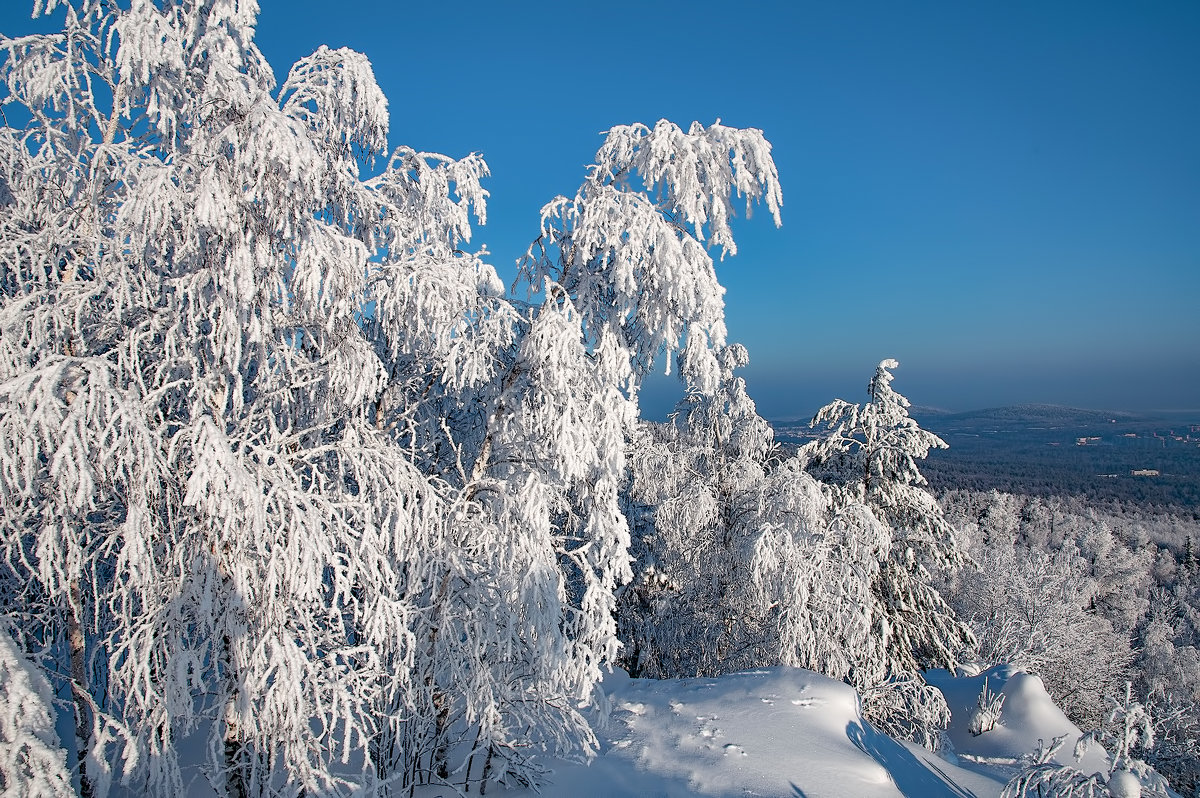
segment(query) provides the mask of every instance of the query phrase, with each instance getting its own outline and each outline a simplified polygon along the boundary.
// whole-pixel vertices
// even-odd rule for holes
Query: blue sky
[[[803,416],[835,396],[859,401],[875,364],[885,356],[899,359],[896,387],[916,403],[962,410],[1025,401],[1120,409],[1200,408],[1200,45],[1200,2],[799,2],[755,3],[559,2],[396,4],[263,0],[257,41],[282,79],[292,61],[323,43],[367,53],[392,110],[391,142],[458,156],[481,151],[491,165],[489,223],[477,235],[504,276],[537,231],[539,207],[554,196],[573,192],[608,126],[636,121],[713,122],[762,128],[773,146],[784,189],[784,228],[775,230],[766,213],[737,223],[740,254],[721,263],[731,338],[748,345],[752,362],[745,375],[764,416]],[[13,36],[30,28],[15,0],[0,10],[0,31]],[[650,389],[647,411],[663,413],[665,391]]]

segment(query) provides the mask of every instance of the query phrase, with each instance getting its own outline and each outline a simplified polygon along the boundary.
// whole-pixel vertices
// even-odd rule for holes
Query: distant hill
[[[1047,404],[1025,404],[959,412],[916,406],[909,412],[923,427],[941,436],[951,448],[931,452],[921,469],[935,490],[965,489],[1002,491],[1032,495],[1075,495],[1094,500],[1132,504],[1148,508],[1172,507],[1200,515],[1200,411],[1143,413],[1085,409]],[[821,434],[805,421],[775,423],[777,440],[785,447],[794,447]]]
[[[911,407],[910,414],[919,421],[926,419],[962,424],[998,423],[1012,426],[1033,425],[1087,426],[1108,423],[1154,422],[1167,420],[1163,416],[1142,414],[1120,411],[1083,409],[1051,404],[1020,404],[961,412],[951,412],[935,408]]]

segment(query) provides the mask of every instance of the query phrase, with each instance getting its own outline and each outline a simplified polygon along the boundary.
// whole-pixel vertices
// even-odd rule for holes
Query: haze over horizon
[[[911,379],[902,361],[893,386],[918,409],[962,413],[1014,406],[1035,405],[1055,406],[1077,410],[1135,413],[1194,414],[1200,422],[1200,398],[1193,399],[1192,404],[1160,405],[1138,400],[1137,386],[1131,386],[1125,403],[1118,403],[1122,397],[1116,393],[1107,394],[1116,401],[1108,403],[1098,402],[1092,397],[1065,389],[1054,391],[1045,384],[1000,386],[996,391],[990,385],[977,391],[965,390],[959,392],[943,390],[936,373]],[[748,387],[761,415],[772,422],[809,421],[819,408],[836,398],[857,403],[867,402],[867,384],[876,364],[870,364],[864,377],[848,373],[824,375],[824,379],[814,380],[785,394],[760,380],[748,379]],[[680,393],[677,384],[655,375],[644,388],[641,403],[643,416],[652,420],[665,420],[672,411]]]
[[[350,47],[368,55],[393,112],[390,142],[459,157],[481,151],[490,165],[488,223],[474,238],[506,278],[538,229],[538,209],[556,195],[574,193],[606,128],[667,118],[684,127],[695,120],[761,128],[774,147],[784,191],[783,228],[774,230],[766,213],[734,222],[740,253],[716,264],[727,293],[729,339],[746,344],[752,359],[745,376],[762,415],[773,419],[802,415],[837,397],[861,402],[874,365],[887,356],[900,360],[895,384],[914,404],[966,410],[1032,401],[1117,411],[1200,408],[1200,93],[1200,4],[1182,1],[1143,5],[1106,2],[963,4],[924,2],[902,6],[876,0],[856,4],[762,3],[740,9],[708,0],[684,6],[626,1],[598,3],[442,4],[334,6],[309,0],[262,0],[257,41],[282,82],[291,63],[322,44]],[[48,21],[30,22],[31,1],[17,0],[0,8],[0,31],[9,36],[54,28],[62,8]],[[646,417],[664,417],[673,393],[656,380],[644,392]]]

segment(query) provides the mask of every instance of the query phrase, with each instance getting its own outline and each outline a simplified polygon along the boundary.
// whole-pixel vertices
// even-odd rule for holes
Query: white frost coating
[[[0,619],[0,781],[8,795],[43,796],[49,798],[74,796],[66,761],[66,753],[61,746],[55,729],[50,685],[37,668],[22,655],[10,634],[7,621]]]
[[[325,794],[367,777],[345,768],[414,773],[451,730],[441,712],[487,726],[480,745],[516,749],[530,726],[498,709],[530,694],[544,677],[480,666],[519,635],[498,640],[489,618],[508,594],[489,593],[488,560],[505,561],[497,542],[471,536],[479,511],[463,484],[447,485],[434,451],[469,454],[470,427],[430,436],[427,421],[476,402],[473,392],[495,380],[519,317],[502,299],[493,268],[456,249],[470,237],[470,212],[484,213],[486,164],[477,155],[458,161],[401,147],[375,175],[361,170],[386,144],[387,107],[364,56],[322,48],[295,66],[279,96],[272,97],[270,70],[253,44],[254,2],[132,2],[128,8],[86,0],[70,7],[64,35],[5,40],[0,70],[10,96],[33,116],[27,129],[0,128],[0,528],[24,614],[63,652],[78,643],[80,658],[57,667],[109,693],[106,702],[81,703],[89,782],[102,794],[111,775],[153,795],[181,794],[176,735],[209,728],[210,777],[218,787],[239,780],[269,794]],[[588,734],[545,713],[536,731],[573,746]],[[580,693],[579,672],[557,667],[572,651],[539,668]],[[452,684],[465,685],[454,708],[442,698]],[[438,635],[439,613],[461,629]],[[400,728],[403,739],[388,748],[388,727]],[[558,604],[543,606],[547,618],[562,618]]]
[[[782,195],[776,168],[770,154],[771,147],[760,130],[730,128],[717,123],[707,128],[694,121],[687,134],[668,120],[660,120],[652,130],[640,124],[612,128],[598,154],[592,180],[626,182],[631,171],[644,180],[648,194],[662,193],[665,208],[691,226],[697,240],[704,241],[706,227],[711,245],[720,247],[729,254],[737,254],[729,224],[733,213],[732,198],[745,196],[747,216],[755,201],[764,201],[777,227],[781,224]]]
[[[875,692],[869,682],[854,681],[863,690],[867,716],[891,734],[906,734],[903,728],[891,724],[907,715],[924,718],[916,725],[928,727],[946,714],[945,703],[934,692],[920,686],[919,670],[932,665],[955,666],[959,652],[973,641],[970,631],[956,616],[933,585],[929,567],[953,572],[965,561],[953,528],[949,525],[916,465],[932,449],[947,445],[935,435],[920,428],[908,414],[909,401],[891,387],[896,360],[882,360],[868,386],[869,402],[859,406],[839,399],[819,410],[811,425],[824,427],[823,437],[803,446],[797,454],[807,470],[822,481],[822,488],[838,513],[853,507],[890,531],[889,540],[878,552],[877,574],[872,580],[869,613],[877,627],[883,655],[872,668],[890,679],[912,677],[912,690]]]
[[[732,254],[737,251],[729,225],[733,196],[746,197],[747,212],[754,201],[764,201],[778,226],[782,196],[769,145],[758,130],[694,124],[687,133],[663,119],[652,130],[640,124],[610,129],[586,180],[572,200],[561,196],[542,209],[542,234],[521,263],[521,278],[536,289],[548,278],[569,292],[588,331],[612,330],[631,353],[635,375],[643,377],[661,351],[675,352],[684,336],[704,341],[703,352],[726,345],[722,293],[705,242]],[[705,389],[716,390],[714,380]]]

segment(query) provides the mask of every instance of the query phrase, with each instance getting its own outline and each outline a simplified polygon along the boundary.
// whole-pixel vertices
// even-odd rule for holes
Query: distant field
[[[1200,518],[1200,413],[1138,414],[1094,411],[1042,405],[1023,405],[960,413],[914,408],[912,414],[924,428],[939,434],[951,448],[932,452],[921,468],[936,492],[952,489],[996,490],[1033,495],[1076,495],[1095,500],[1149,507],[1174,507]],[[815,435],[806,424],[789,423],[776,424],[777,439],[785,445],[797,446]]]

